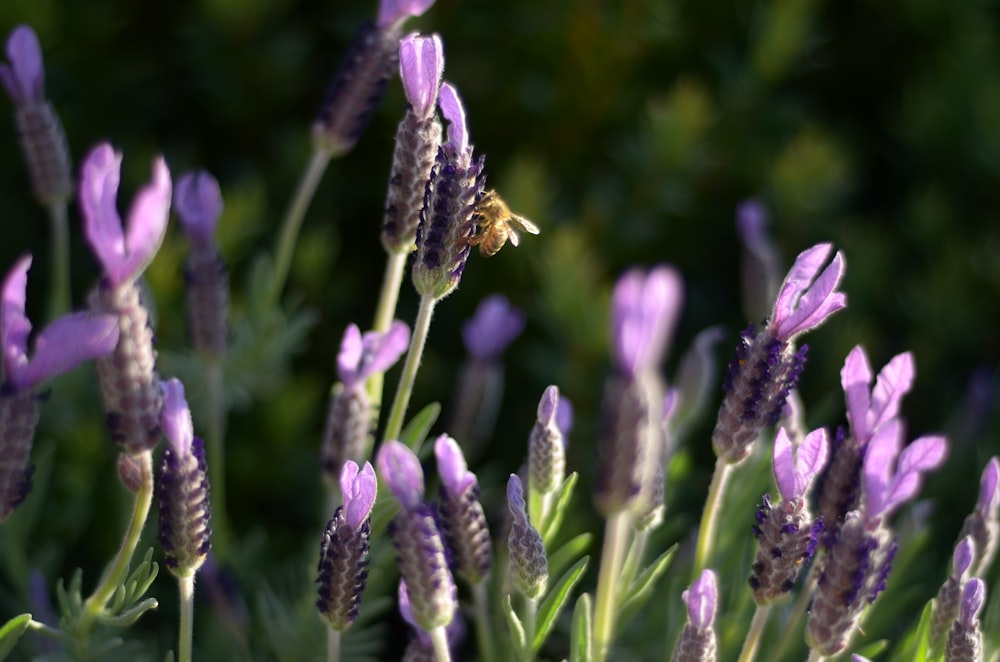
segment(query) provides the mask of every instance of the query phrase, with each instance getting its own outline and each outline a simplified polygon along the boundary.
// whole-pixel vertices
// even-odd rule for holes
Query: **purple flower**
[[[378,452],[376,462],[378,469],[386,483],[405,509],[412,510],[416,508],[422,503],[424,494],[424,480],[423,471],[419,461],[414,453],[399,441],[390,440],[383,443]]]
[[[187,236],[201,243],[210,243],[223,209],[223,202],[218,182],[209,172],[202,170],[183,175],[179,178],[174,195],[175,210]]]
[[[710,628],[713,624],[717,609],[717,580],[714,572],[706,568],[687,590],[683,591],[681,596],[687,608],[688,620],[695,628],[702,629]]]
[[[947,453],[947,441],[943,436],[929,435],[916,439],[900,452],[903,436],[902,423],[897,419],[892,419],[877,430],[869,443],[864,461],[865,515],[867,520],[886,520],[895,508],[916,495],[922,485],[922,474],[937,468],[943,463]]]
[[[550,385],[544,392],[539,402],[536,422],[529,435],[528,480],[530,489],[540,494],[547,494],[556,491],[562,484],[565,477],[565,440],[563,430],[558,424],[559,413],[565,406],[565,400],[560,397],[558,386]]]
[[[966,584],[963,593],[963,598],[959,613],[959,622],[966,627],[972,627],[985,602],[986,589],[985,584],[981,579],[973,577]]]
[[[410,17],[417,17],[424,13],[429,7],[433,5],[435,0],[380,0],[377,24],[380,28],[388,29]]]
[[[190,453],[194,437],[192,418],[185,396],[183,384],[177,378],[172,378],[160,384],[164,395],[162,417],[164,435],[174,453],[181,457],[185,457]]]
[[[468,470],[465,459],[457,442],[446,434],[442,434],[435,442],[434,449],[442,485],[450,498],[459,499],[468,489],[478,489],[476,476]]]
[[[0,79],[14,103],[22,108],[42,101],[44,94],[44,70],[41,49],[35,32],[28,25],[21,25],[13,30],[7,41],[6,50],[10,64],[0,64]]]
[[[468,164],[471,160],[472,149],[469,143],[469,138],[467,126],[465,109],[456,89],[452,84],[446,82],[441,85],[439,92],[439,104],[442,114],[448,123],[447,134],[447,140],[444,144],[445,148],[461,162]]]
[[[136,280],[149,264],[160,245],[165,234],[171,197],[171,183],[170,174],[162,157],[154,160],[152,181],[135,195],[129,212],[125,233],[116,206],[122,156],[107,143],[102,143],[92,150],[83,163],[79,194],[85,234],[101,264],[109,283],[115,286]]]
[[[792,442],[784,428],[779,428],[774,444],[773,459],[773,471],[782,499],[794,502],[804,498],[816,476],[824,467],[828,458],[829,448],[826,430],[821,428],[810,432],[794,452]]]
[[[346,328],[337,360],[338,374],[346,389],[352,389],[363,383],[373,374],[383,372],[393,365],[406,350],[409,342],[409,329],[406,324],[400,321],[394,321],[387,332],[381,333],[372,331],[362,335],[356,325],[352,324]]]
[[[973,577],[965,584],[958,616],[949,632],[945,660],[965,660],[978,662],[984,659],[984,645],[982,628],[978,616],[985,602],[986,586],[982,580]]]
[[[461,331],[463,341],[469,354],[476,359],[485,362],[496,361],[513,340],[521,334],[525,325],[525,316],[521,310],[512,306],[503,294],[494,294],[481,301],[472,317],[463,324]]]
[[[46,379],[71,370],[85,360],[109,354],[118,342],[119,330],[114,316],[77,313],[62,317],[49,324],[35,339],[33,357],[29,359],[27,346],[32,327],[25,313],[27,276],[32,260],[30,254],[20,258],[8,273],[3,285],[0,315],[0,342],[3,348],[4,381],[18,391],[33,388]]]
[[[539,533],[529,520],[523,488],[519,477],[515,474],[511,474],[507,484],[507,497],[508,509],[512,516],[512,520],[508,540],[510,570],[514,585],[521,594],[532,600],[539,600],[546,590],[548,578],[548,562],[543,541]]]
[[[488,576],[492,561],[491,539],[484,511],[479,499],[479,488],[476,476],[468,470],[465,459],[457,442],[447,435],[442,435],[436,440],[434,448],[441,482],[440,501],[440,523],[442,532],[451,551],[455,572],[475,585]]]
[[[915,374],[913,355],[909,351],[896,356],[880,371],[874,387],[872,389],[872,373],[864,349],[858,344],[848,355],[841,373],[841,379],[847,407],[847,417],[854,437],[860,447],[864,446],[878,427],[898,415],[902,398],[911,389]]]
[[[344,465],[340,479],[341,491],[343,495],[347,524],[353,529],[357,530],[365,520],[369,517],[374,504],[377,492],[377,479],[374,469],[370,463],[366,462],[363,469],[359,469],[358,465],[352,461],[347,461]]]
[[[416,32],[403,38],[400,43],[399,53],[400,61],[400,74],[406,96],[418,119],[426,119],[432,115],[436,104],[444,66],[443,46],[440,37],[435,34],[428,37],[420,37]]]
[[[647,275],[637,269],[630,270],[619,279],[612,294],[611,315],[611,334],[612,352],[617,366],[626,376],[633,377],[645,370],[655,368],[665,352],[678,318],[683,301],[683,287],[680,275],[674,268],[665,265],[653,268]]]
[[[965,519],[960,537],[971,536],[975,542],[975,560],[970,573],[982,576],[988,569],[996,553],[1000,531],[1000,521],[997,516],[1000,509],[1000,457],[994,455],[988,462],[982,473],[979,495],[974,510]]]
[[[823,269],[833,245],[825,243],[816,245],[800,254],[782,284],[777,297],[770,322],[775,328],[775,337],[787,341],[804,332],[816,328],[832,314],[846,306],[846,295],[835,290],[843,277],[845,266],[843,254],[838,251],[827,266]]]
[[[958,615],[962,594],[962,588],[966,583],[969,577],[969,572],[976,555],[975,544],[971,536],[964,536],[956,547],[953,554],[951,573],[939,590],[935,599],[933,608],[930,628],[929,641],[932,649],[939,650],[948,631]]]

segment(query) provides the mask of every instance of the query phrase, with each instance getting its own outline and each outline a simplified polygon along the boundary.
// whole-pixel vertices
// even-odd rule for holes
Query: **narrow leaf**
[[[127,627],[133,625],[144,613],[158,607],[158,601],[154,598],[148,598],[123,610],[119,613],[100,617],[100,621],[104,624],[116,627]]]
[[[541,524],[539,530],[547,549],[558,532],[572,496],[574,488],[578,480],[578,473],[574,472],[565,479],[558,492],[558,495],[546,521]]]
[[[656,582],[668,567],[677,548],[675,543],[641,572],[628,587],[621,597],[621,602],[616,619],[621,623],[629,622],[633,617],[652,595]]]
[[[575,605],[572,623],[572,629],[570,643],[570,662],[591,662],[592,656],[592,603],[589,593],[583,593],[578,599]]]
[[[556,618],[566,602],[570,593],[581,577],[586,568],[590,557],[583,557],[560,577],[542,603],[539,610],[535,636],[531,651],[532,656],[537,653],[552,629]]]
[[[548,554],[548,568],[549,576],[560,576],[569,565],[585,554],[591,544],[593,536],[589,533],[582,533],[569,540],[557,550]]]
[[[27,613],[16,616],[0,627],[0,661],[4,660],[13,650],[17,642],[20,638],[27,630],[31,621],[31,613]]]
[[[523,626],[514,610],[511,599],[511,594],[504,595],[502,603],[502,608],[507,620],[514,646],[516,651],[520,652],[526,650],[526,636]]]
[[[441,409],[441,405],[435,401],[426,406],[414,416],[409,421],[402,431],[398,440],[416,453],[427,437],[431,428],[439,416]]]

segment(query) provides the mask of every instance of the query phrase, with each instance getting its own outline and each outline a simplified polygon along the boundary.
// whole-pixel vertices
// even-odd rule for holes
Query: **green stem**
[[[533,659],[534,655],[534,642],[537,625],[538,600],[531,598],[525,598],[525,604],[524,623],[526,650],[524,651],[521,659],[527,662]]]
[[[595,662],[604,662],[612,638],[614,626],[614,614],[617,607],[617,596],[616,587],[628,540],[629,519],[628,510],[622,510],[610,516],[606,524],[595,601],[595,618],[593,634],[593,653]]]
[[[757,653],[762,635],[771,611],[771,607],[767,605],[758,605],[756,609],[739,657],[737,662],[753,662],[756,658]]]
[[[472,591],[474,600],[477,641],[480,657],[483,662],[494,662],[496,658],[496,649],[493,637],[493,631],[488,599],[486,580],[472,586]]]
[[[68,214],[66,204],[59,201],[46,205],[51,227],[51,252],[49,256],[51,263],[51,276],[49,306],[49,319],[54,319],[69,312],[71,308],[70,277],[70,260]]]
[[[152,502],[153,488],[152,457],[151,451],[145,451],[134,458],[139,465],[141,476],[140,487],[136,493],[133,513],[120,548],[114,560],[105,572],[98,586],[84,604],[81,622],[84,631],[88,631],[90,626],[103,610],[118,587],[126,577]]]
[[[417,316],[412,333],[410,345],[398,387],[392,404],[383,438],[387,440],[398,438],[402,429],[403,422],[426,340],[437,299],[429,295],[422,295]]]
[[[451,662],[450,649],[449,651],[445,626],[438,626],[429,632],[432,642],[435,654],[435,658],[436,662]]]
[[[273,277],[270,288],[264,301],[264,309],[270,308],[277,304],[286,282],[303,220],[321,179],[331,158],[331,153],[316,147],[303,174],[289,207],[284,216],[278,243],[276,249]]]
[[[42,622],[31,619],[28,624],[28,629],[44,636],[54,639],[60,639],[63,637],[63,633],[60,629],[51,627]]]
[[[180,615],[178,637],[178,653],[177,662],[191,662],[192,658],[193,628],[194,598],[194,588],[195,576],[193,572],[189,575],[178,578]]]
[[[380,333],[385,333],[390,327],[395,315],[400,291],[405,271],[405,266],[408,254],[404,252],[393,252],[388,255],[379,298],[377,303],[373,326],[373,330]],[[384,383],[384,373],[379,372],[373,375],[368,379],[367,388],[374,412],[378,412],[381,406]]]
[[[341,650],[341,632],[333,628],[328,626],[327,647],[327,662],[339,662]]]
[[[204,363],[207,393],[208,415],[207,430],[208,460],[207,460],[212,501],[212,514],[213,524],[212,547],[217,559],[222,560],[226,558],[229,546],[229,524],[227,515],[225,469],[225,422],[224,383],[222,360],[213,359]]]
[[[822,559],[814,558],[811,572],[803,585],[800,593],[791,611],[787,616],[778,644],[774,649],[774,659],[782,659],[793,637],[798,636],[800,643],[802,639],[802,629],[800,625],[801,620],[806,612],[818,579],[818,573],[817,569],[821,564]]]
[[[721,508],[726,486],[732,471],[733,466],[722,458],[718,458],[703,513],[698,536],[696,551],[692,573],[692,581],[698,577],[701,572],[707,565],[714,541],[718,518]]]

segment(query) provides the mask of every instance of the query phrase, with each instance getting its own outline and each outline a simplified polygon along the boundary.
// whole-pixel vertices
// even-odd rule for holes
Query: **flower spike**
[[[511,305],[503,294],[494,294],[483,299],[477,307],[473,317],[464,322],[461,329],[462,340],[470,356],[479,361],[489,362],[498,360],[504,351],[522,332],[525,326],[525,315],[521,310]]]
[[[209,172],[203,170],[185,174],[179,178],[174,195],[174,204],[179,219],[186,234],[190,237],[204,243],[212,240],[219,219],[223,210],[223,202],[218,182]]]
[[[36,35],[28,25],[21,25],[10,34],[5,48],[10,64],[0,64],[0,79],[14,102],[20,106],[27,106],[42,100],[44,96],[44,71],[41,48]]]

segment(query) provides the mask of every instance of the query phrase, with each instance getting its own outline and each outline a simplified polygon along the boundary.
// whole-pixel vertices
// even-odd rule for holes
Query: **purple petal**
[[[339,378],[344,384],[345,388],[351,389],[359,381],[357,376],[363,353],[363,347],[361,333],[356,324],[350,324],[345,330],[340,347],[337,360]]]
[[[477,481],[476,476],[468,470],[465,458],[457,442],[446,434],[442,434],[436,441],[434,447],[438,470],[442,483],[449,495],[454,499],[459,499],[470,487],[475,485]]]
[[[403,38],[400,44],[400,74],[405,93],[417,117],[425,119],[433,113],[444,68],[443,46],[440,37],[436,34],[429,37],[421,37],[415,32]]]
[[[959,619],[965,627],[971,628],[985,602],[986,591],[986,587],[984,582],[978,578],[973,577],[968,580],[963,589],[963,594],[959,612]]]
[[[858,344],[850,352],[845,360],[844,366],[841,371],[841,381],[845,396],[847,411],[847,417],[851,431],[855,438],[862,443],[866,442],[872,430],[868,426],[868,414],[871,403],[871,396],[870,389],[873,376],[868,359],[863,348]]]
[[[539,402],[537,410],[537,420],[540,425],[546,426],[551,425],[554,421],[560,401],[558,387],[554,385],[550,385],[545,390]]]
[[[804,496],[808,491],[819,472],[825,467],[828,458],[829,450],[828,436],[825,429],[821,428],[808,433],[800,444],[796,454],[795,479],[795,490],[796,498]]]
[[[419,506],[423,498],[424,490],[424,480],[423,473],[420,463],[415,454],[399,441],[390,440],[383,443],[378,452],[376,462],[383,479],[406,510],[412,510]]]
[[[25,255],[18,260],[8,273],[3,283],[2,296],[2,308],[0,308],[0,341],[3,347],[3,357],[4,379],[17,387],[22,383],[24,372],[28,364],[27,351],[27,342],[32,326],[25,313],[27,281],[27,272],[33,261],[31,255]]]
[[[510,304],[506,297],[498,293],[482,299],[473,316],[463,324],[461,331],[463,341],[469,354],[475,358],[486,362],[498,360],[503,352],[522,332],[525,326],[525,317],[523,312]]]
[[[787,340],[820,324],[830,315],[846,305],[846,295],[835,291],[844,274],[844,259],[842,253],[837,252],[827,268],[819,272],[833,247],[828,243],[814,246],[799,255],[780,289],[772,315],[772,323],[776,325],[776,333],[779,338]]]
[[[777,432],[774,443],[772,464],[776,483],[783,499],[789,501],[796,499],[796,486],[793,451],[791,440],[782,426]]]
[[[429,7],[433,5],[435,0],[381,0],[377,20],[377,25],[382,28],[388,28],[399,22],[401,22],[408,17],[416,17],[422,15]]]
[[[992,519],[1000,504],[1000,491],[997,486],[1000,482],[1000,458],[993,456],[987,464],[982,474],[979,495],[976,508],[983,515],[986,520]]]
[[[172,185],[169,171],[162,157],[154,159],[152,180],[134,195],[128,217],[125,241],[127,253],[127,258],[121,266],[122,272],[119,282],[138,277],[146,268],[159,248],[165,235],[170,209]]]
[[[894,357],[879,373],[872,393],[869,417],[869,425],[871,429],[877,428],[886,421],[898,415],[902,398],[911,389],[915,375],[915,368],[913,355],[909,352],[904,352]]]
[[[201,170],[191,173],[187,173],[178,179],[174,196],[175,210],[186,234],[193,239],[206,243],[211,241],[223,209],[223,202],[218,182],[208,171]]]
[[[887,514],[916,495],[922,484],[922,474],[937,468],[942,464],[946,457],[948,448],[947,440],[942,436],[925,436],[915,440],[906,447],[899,456],[897,473],[890,482],[884,505],[879,512]]]
[[[526,503],[522,484],[520,478],[515,474],[510,474],[507,485],[507,500],[508,508],[512,515],[518,523],[524,526],[529,526],[529,520],[526,511]]]
[[[889,421],[875,432],[870,440],[865,454],[864,465],[865,508],[868,519],[874,519],[885,511],[896,459],[899,454],[902,441],[902,426],[898,418]]]
[[[682,593],[682,599],[687,607],[689,621],[695,628],[703,630],[711,627],[715,616],[717,604],[717,581],[714,573],[710,569],[705,569],[690,587]]]
[[[409,342],[409,329],[405,323],[397,320],[392,323],[388,331],[384,333],[368,332],[362,336],[356,325],[349,325],[345,332],[338,355],[338,374],[345,387],[350,389],[363,382],[372,374],[383,372],[393,365],[406,350]]]
[[[166,381],[161,382],[161,388],[163,395],[163,404],[161,419],[164,434],[173,449],[178,455],[183,457],[189,455],[194,436],[192,420],[185,396],[183,384],[177,378],[172,378]]]
[[[0,78],[15,104],[23,106],[42,100],[44,93],[44,69],[41,49],[35,32],[28,25],[21,25],[10,34],[6,46],[6,50],[10,65],[0,65]]]
[[[953,558],[953,576],[958,577],[963,577],[968,570],[975,556],[975,545],[972,536],[968,535],[963,537],[956,547]]]
[[[447,136],[447,144],[454,153],[465,158],[472,158],[468,142],[469,138],[466,123],[465,110],[455,86],[445,81],[440,87],[438,104],[444,117],[448,121]]]
[[[612,349],[618,369],[631,377],[643,370],[654,367],[663,356],[677,320],[683,299],[683,288],[680,276],[673,267],[661,266],[651,270],[647,276],[635,269],[629,271],[619,279],[612,295],[611,318]]]
[[[79,200],[82,214],[84,218],[84,232],[96,256],[101,263],[106,274],[110,275],[124,259],[125,251],[125,243],[121,221],[116,205],[122,155],[114,151],[109,143],[102,143],[93,149],[84,160],[81,169]]]
[[[341,488],[344,500],[345,518],[348,524],[352,529],[357,530],[369,516],[375,501],[377,492],[377,480],[374,468],[366,461],[364,468],[359,471],[357,464],[352,461],[347,461],[344,466],[340,478]]]
[[[570,400],[564,396],[560,396],[556,414],[556,424],[564,438],[564,445],[568,438],[573,426],[574,412],[572,404]]]
[[[117,316],[109,314],[96,315],[82,312],[64,316],[52,322],[36,337],[31,358],[19,384],[21,388],[33,387],[46,379],[70,371],[84,361],[107,355],[114,351],[119,339],[119,329]]]

